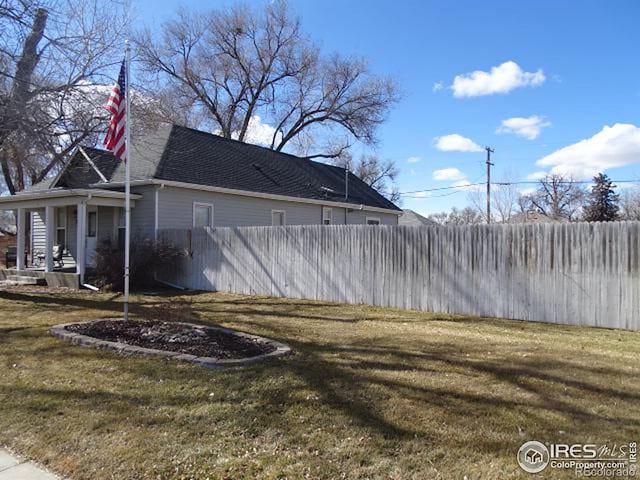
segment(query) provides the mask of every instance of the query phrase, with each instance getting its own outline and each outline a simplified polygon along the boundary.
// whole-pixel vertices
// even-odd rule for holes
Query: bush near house
[[[169,244],[147,239],[143,240],[132,240],[130,254],[130,289],[147,288],[155,284],[154,275],[159,269],[175,267],[177,259],[184,254],[181,250]],[[124,287],[124,250],[107,243],[96,248],[96,262],[94,283],[101,288],[122,291]]]

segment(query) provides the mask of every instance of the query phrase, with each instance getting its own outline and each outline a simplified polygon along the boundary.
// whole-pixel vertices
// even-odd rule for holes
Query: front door
[[[95,256],[97,244],[98,222],[98,213],[97,206],[87,206],[87,224],[86,247],[86,265],[92,267],[95,263]]]

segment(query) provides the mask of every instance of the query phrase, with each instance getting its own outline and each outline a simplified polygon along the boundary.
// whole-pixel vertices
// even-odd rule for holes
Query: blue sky
[[[474,150],[489,144],[494,150],[494,178],[516,180],[534,179],[536,172],[561,172],[582,180],[603,169],[614,179],[640,180],[640,27],[640,2],[635,0],[515,1],[388,1],[290,0],[291,8],[301,16],[305,31],[328,52],[368,57],[374,72],[391,75],[398,81],[403,97],[379,133],[378,155],[396,160],[401,172],[398,181],[401,192],[452,186],[458,182],[485,181],[484,151],[454,151],[461,149]],[[428,194],[423,198],[404,197],[403,207],[430,213],[468,204],[468,190],[453,190]],[[164,0],[133,0],[139,21],[152,27],[171,15],[177,4]],[[234,2],[210,2],[204,7],[197,1],[181,3],[193,9],[226,6]]]

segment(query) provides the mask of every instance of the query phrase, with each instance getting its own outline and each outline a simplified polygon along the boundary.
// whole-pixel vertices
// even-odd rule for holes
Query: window
[[[117,236],[117,243],[118,249],[122,251],[125,249],[126,231],[126,217],[124,208],[120,208],[118,211]]]
[[[369,225],[380,225],[380,219],[376,217],[367,217],[366,220],[366,224]]]
[[[331,225],[332,223],[332,208],[328,207],[323,207],[322,212],[322,224],[325,225]]]
[[[97,235],[97,212],[93,211],[94,212],[88,212],[87,233],[87,237],[92,238],[96,237]]]
[[[209,204],[199,203],[194,203],[193,212],[193,224],[194,228],[203,227],[209,227],[213,226],[213,205]]]
[[[285,226],[286,224],[286,220],[285,211],[283,210],[272,210],[272,226]]]
[[[66,207],[61,207],[56,209],[56,245],[66,246],[66,231],[67,215],[67,211]]]

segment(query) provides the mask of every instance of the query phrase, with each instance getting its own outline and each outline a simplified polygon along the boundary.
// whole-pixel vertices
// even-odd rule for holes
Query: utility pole
[[[491,154],[495,151],[487,146],[485,149],[487,153],[486,166],[487,164],[487,173],[486,196],[486,206],[487,224],[491,224],[491,166],[495,165],[491,161]]]

